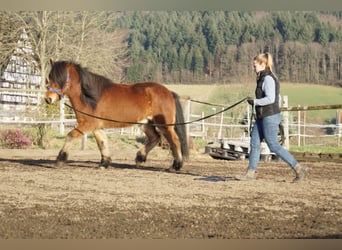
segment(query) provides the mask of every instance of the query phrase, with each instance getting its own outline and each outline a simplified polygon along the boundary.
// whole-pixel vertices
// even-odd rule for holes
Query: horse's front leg
[[[101,158],[100,167],[103,167],[107,168],[111,162],[111,157],[109,156],[108,139],[106,134],[104,130],[100,129],[98,130],[96,130],[93,132],[98,146],[101,153]]]
[[[64,165],[68,158],[68,153],[72,144],[73,141],[78,138],[82,136],[83,134],[80,130],[75,128],[76,129],[74,129],[68,133],[64,144],[61,150],[60,150],[56,160],[57,162],[56,161],[57,166],[61,166]]]

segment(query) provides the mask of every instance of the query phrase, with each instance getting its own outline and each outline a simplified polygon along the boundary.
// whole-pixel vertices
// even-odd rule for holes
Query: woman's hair
[[[273,74],[273,59],[271,54],[269,53],[260,53],[260,54],[254,57],[254,61],[258,62],[259,64],[264,63],[265,63],[266,67],[266,69],[270,70]]]

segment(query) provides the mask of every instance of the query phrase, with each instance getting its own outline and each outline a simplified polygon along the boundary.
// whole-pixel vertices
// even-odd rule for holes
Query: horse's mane
[[[66,67],[69,65],[73,66],[79,74],[79,82],[81,85],[81,99],[83,103],[90,106],[95,109],[98,100],[101,96],[103,92],[106,88],[112,84],[112,81],[105,77],[91,72],[86,68],[84,68],[79,64],[69,61],[59,61],[54,63],[51,71],[49,77],[51,79],[63,87],[67,80],[67,72]]]

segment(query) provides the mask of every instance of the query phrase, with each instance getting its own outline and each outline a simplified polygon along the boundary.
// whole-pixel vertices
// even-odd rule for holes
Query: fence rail
[[[305,119],[301,119],[301,111],[308,112],[312,110],[334,109],[338,109],[342,108],[342,104],[314,106],[304,106],[288,107],[287,97],[283,96],[284,104],[282,108],[283,119],[285,130],[286,140],[285,147],[292,145],[304,146],[309,145],[328,145],[340,147],[342,132],[342,124],[318,124],[306,123]],[[213,141],[225,138],[230,139],[240,139],[244,137],[249,137],[250,129],[252,121],[250,115],[252,111],[248,103],[240,105],[238,116],[233,116],[228,112],[221,113],[201,121],[192,123],[187,126],[188,135],[191,137],[200,137],[207,141]],[[49,124],[59,126],[61,134],[65,134],[64,127],[71,126],[76,124],[76,120],[69,116],[68,120],[65,115],[63,100],[60,104],[60,114],[58,118],[53,120],[32,120],[23,118],[19,120],[11,120],[0,117],[0,123],[14,126],[19,124],[26,125]],[[187,121],[195,120],[212,114],[224,107],[220,104],[216,104],[217,108],[211,108],[212,113],[206,113],[196,114],[192,111],[194,105],[211,105],[206,103],[195,101],[187,97],[184,102],[184,111]],[[135,126],[121,129],[111,129],[107,130],[108,133],[129,134],[140,135],[139,130]],[[297,117],[296,122],[289,122],[289,117],[291,111],[297,111]]]
[[[283,96],[283,107],[281,108],[282,112],[285,137],[284,147],[289,148],[290,145],[305,146],[324,146],[341,147],[342,125],[337,118],[336,120],[336,124],[315,124],[306,122],[308,116],[310,116],[310,111],[316,110],[337,109],[342,108],[342,104],[313,106],[304,106],[288,107],[288,100],[287,96]],[[217,123],[212,119],[197,125],[197,127],[192,126],[190,135],[199,136],[203,138],[211,138],[211,140],[220,139],[237,139],[249,136],[250,130],[250,125],[252,122],[249,114],[253,111],[249,110],[244,115],[242,114],[234,120],[225,117],[221,117],[221,123]],[[194,133],[193,130],[198,129],[198,125],[201,125],[202,133]],[[290,122],[290,117],[295,118],[296,122]],[[226,127],[229,131],[225,133],[222,133]],[[304,115],[304,119],[300,117]],[[246,105],[248,110],[249,105]],[[291,111],[296,111],[290,114]]]

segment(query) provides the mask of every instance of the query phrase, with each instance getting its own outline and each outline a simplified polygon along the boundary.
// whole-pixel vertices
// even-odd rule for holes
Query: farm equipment
[[[209,145],[205,147],[205,153],[208,153],[211,157],[215,159],[230,160],[245,160],[249,158],[250,146],[249,138],[243,138],[240,140],[234,140],[220,139],[219,142],[220,145],[218,146]],[[265,142],[261,142],[261,150],[260,159],[266,162],[275,161],[279,161],[278,156],[271,152]]]

